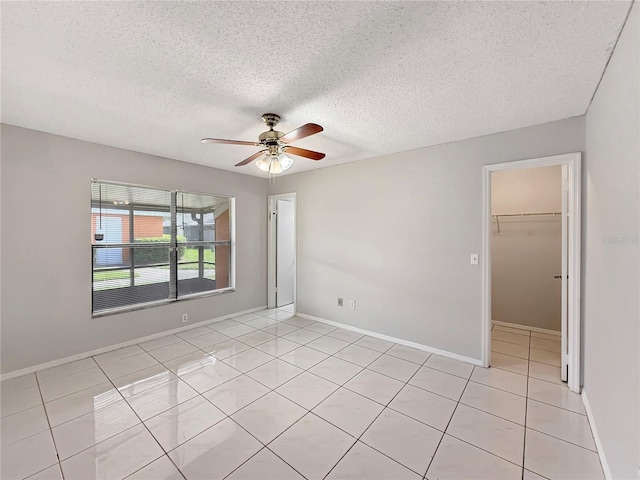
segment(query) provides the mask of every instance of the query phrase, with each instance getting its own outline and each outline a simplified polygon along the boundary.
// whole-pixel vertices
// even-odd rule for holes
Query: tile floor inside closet
[[[224,479],[440,479],[601,479],[603,474],[580,395],[571,393],[559,379],[559,337],[495,326],[492,332],[493,368],[486,369],[295,316],[287,308],[247,314],[6,381],[1,383],[1,478],[6,479]]]

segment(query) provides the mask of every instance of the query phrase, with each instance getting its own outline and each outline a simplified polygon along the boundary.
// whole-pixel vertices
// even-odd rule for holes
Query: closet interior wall
[[[561,298],[561,287],[559,279],[553,277],[561,271],[561,190],[562,173],[561,166],[548,167],[492,172],[492,235],[491,239],[492,257],[492,320],[560,332]]]

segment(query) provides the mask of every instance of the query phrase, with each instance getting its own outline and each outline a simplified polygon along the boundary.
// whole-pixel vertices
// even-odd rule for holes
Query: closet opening
[[[490,366],[556,383],[566,382],[572,391],[580,391],[580,320],[579,316],[580,248],[580,154],[571,154],[488,166],[484,167],[485,214],[483,276],[485,336],[483,366]]]

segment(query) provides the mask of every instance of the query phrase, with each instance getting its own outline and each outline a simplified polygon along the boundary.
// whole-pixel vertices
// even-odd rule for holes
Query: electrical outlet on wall
[[[187,315],[186,313],[182,315],[182,322],[184,323],[188,322],[188,313]]]
[[[356,306],[356,304],[355,300],[350,300],[349,303],[349,308],[353,310],[355,310]]]
[[[339,297],[337,300],[337,305],[340,307],[344,306],[343,305],[343,298]]]

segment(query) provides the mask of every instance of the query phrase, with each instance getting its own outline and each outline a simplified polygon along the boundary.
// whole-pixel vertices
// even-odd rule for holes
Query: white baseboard
[[[517,324],[505,322],[500,321],[492,320],[492,324],[502,326],[518,329],[548,334],[550,335],[561,336],[561,332],[553,330],[540,328],[536,327]]]
[[[586,391],[583,386],[581,394],[586,413],[593,435],[599,457],[606,480],[609,480],[613,479],[610,468],[606,459],[604,451],[598,432],[594,417],[588,398]]]
[[[202,326],[245,314],[254,312],[266,309],[266,305],[238,312],[237,312],[186,326],[170,330],[131,340],[117,344],[70,356],[7,373],[0,375],[0,381],[6,380],[28,374],[40,371],[93,356],[158,338],[172,334],[178,333]]]
[[[363,334],[402,345],[414,348],[431,353],[479,366],[483,366],[481,360],[475,359],[424,345],[398,338],[359,328],[333,321],[301,313],[296,313],[297,316],[311,320]]]

